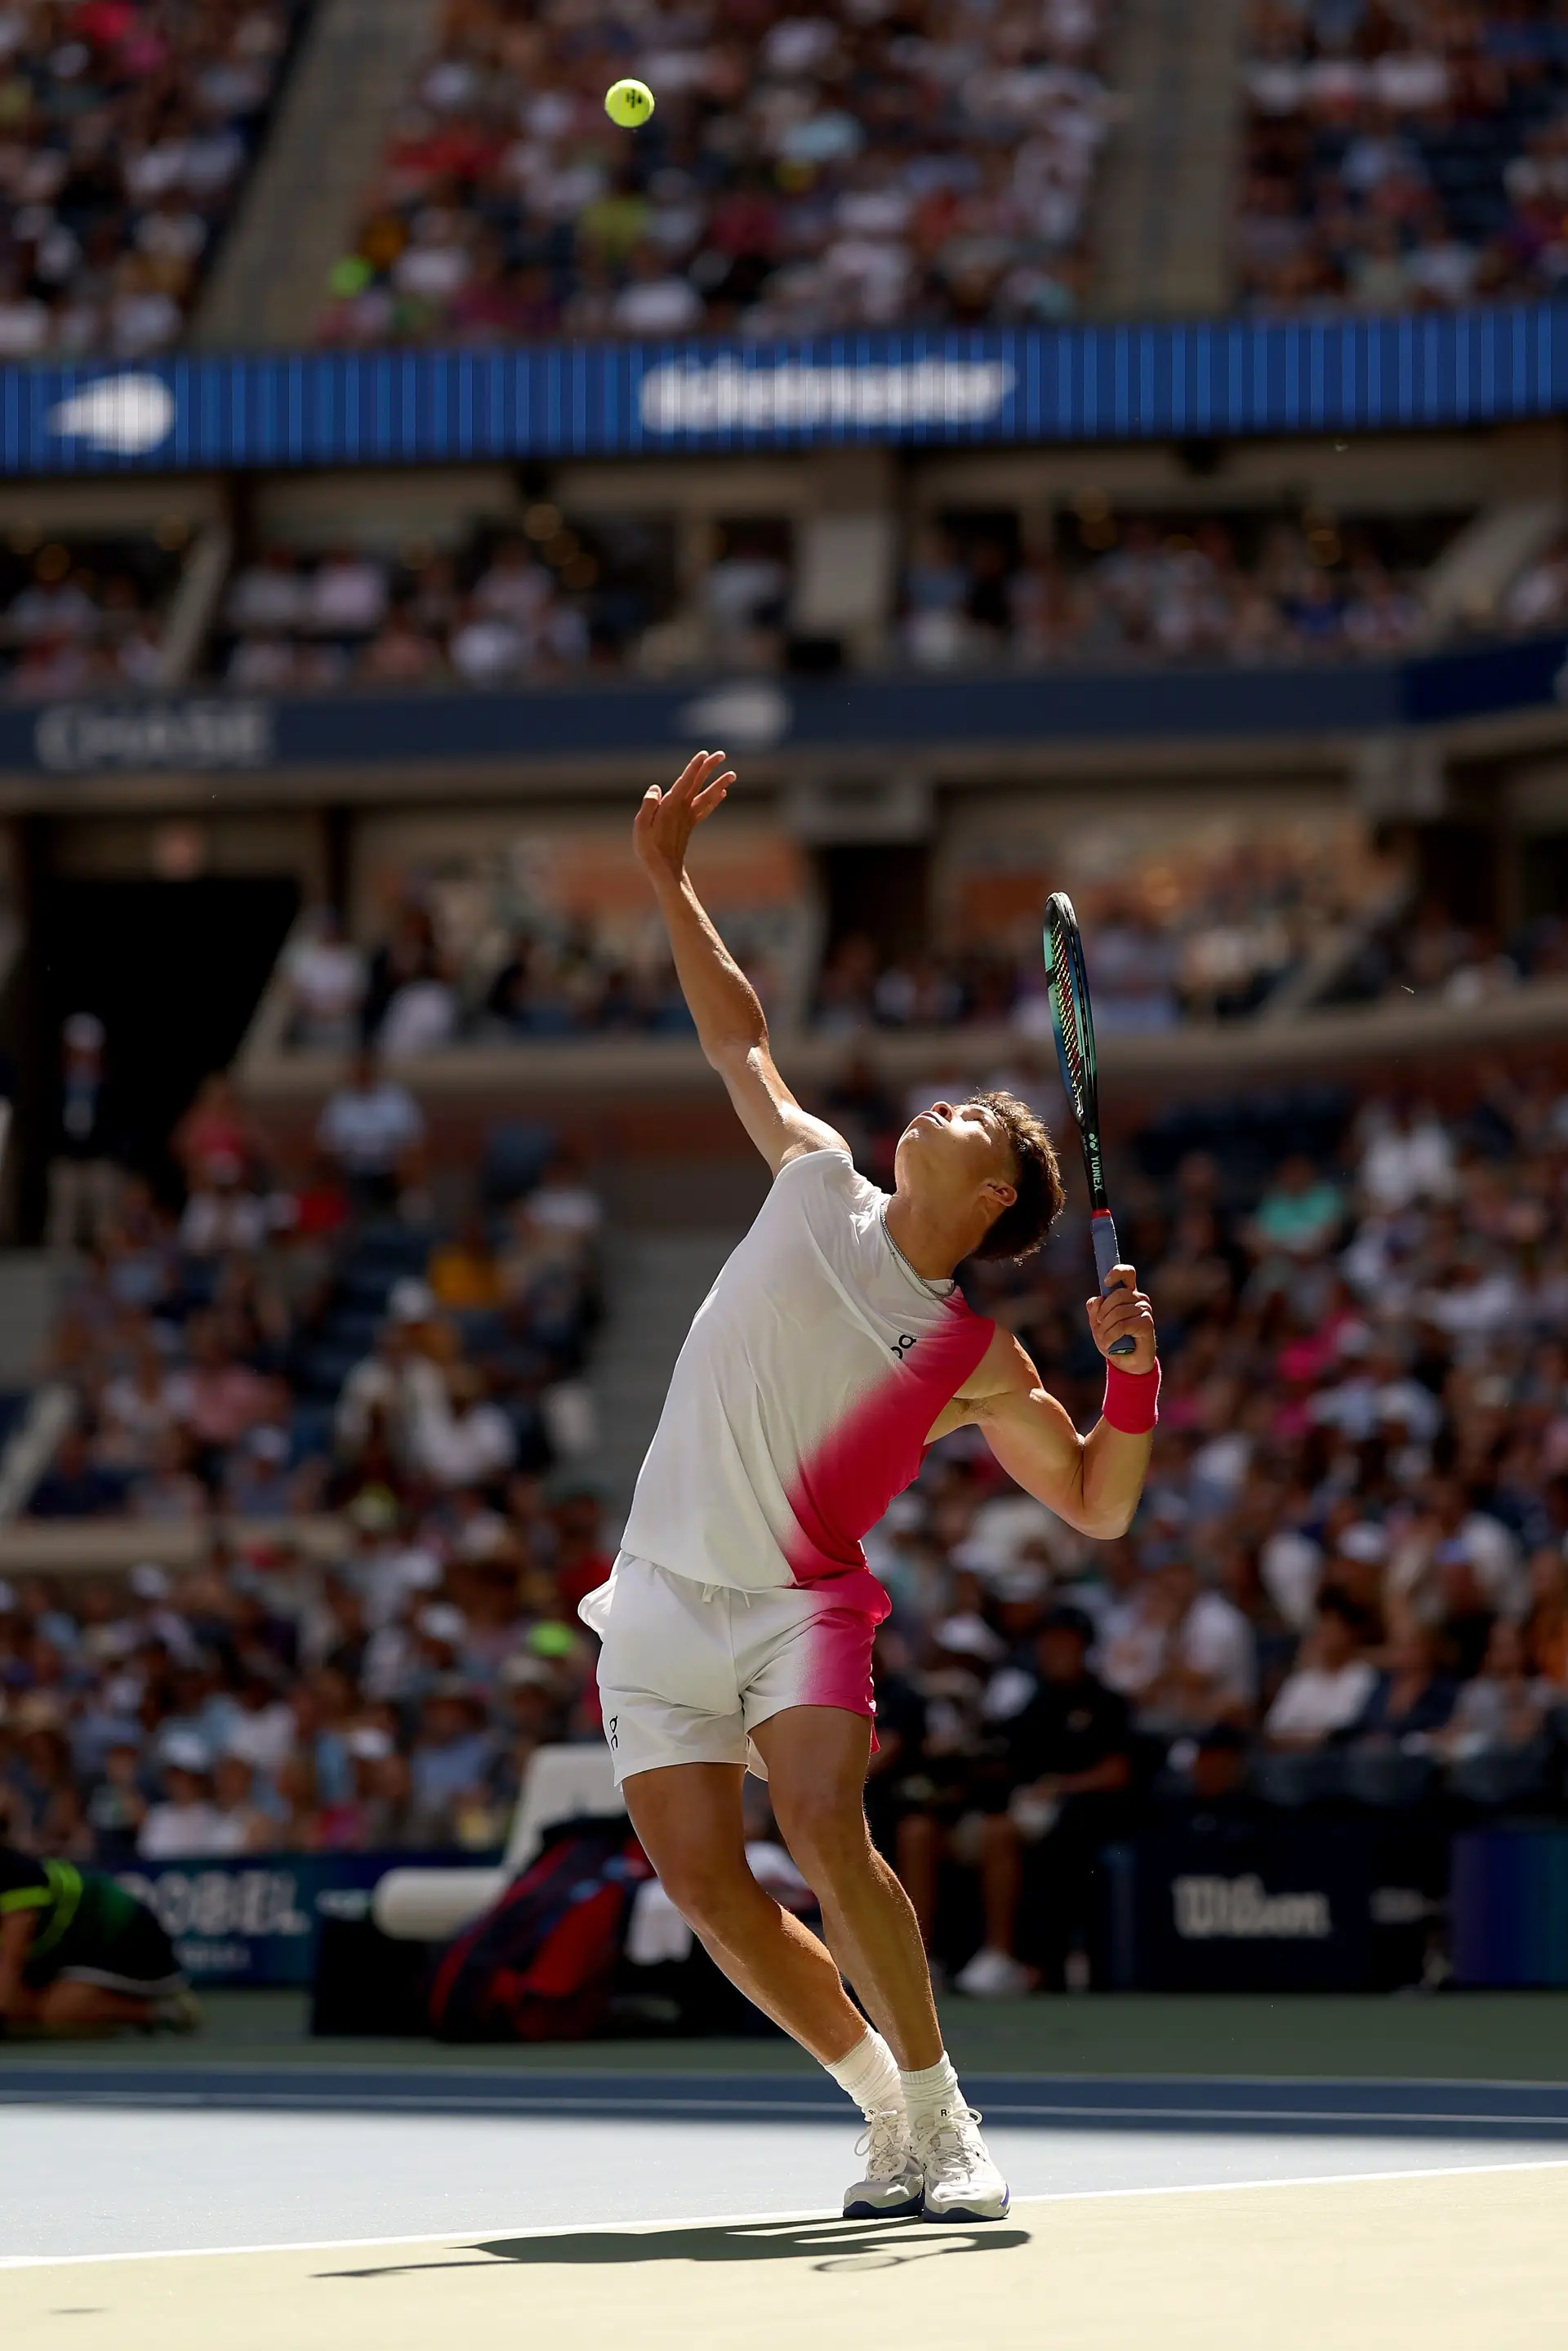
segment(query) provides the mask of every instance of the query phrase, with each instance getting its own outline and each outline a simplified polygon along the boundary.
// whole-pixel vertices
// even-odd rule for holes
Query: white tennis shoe
[[[914,2216],[922,2210],[926,2179],[921,2165],[912,2155],[908,2121],[903,2108],[876,2111],[870,2115],[855,2152],[865,2157],[865,2176],[846,2192],[843,2206],[844,2218],[860,2219]]]
[[[923,2211],[928,2220],[986,2220],[1004,2218],[1009,2209],[1010,2192],[979,2134],[980,2113],[963,2103],[940,2109],[911,2129],[911,2150],[924,2178]]]

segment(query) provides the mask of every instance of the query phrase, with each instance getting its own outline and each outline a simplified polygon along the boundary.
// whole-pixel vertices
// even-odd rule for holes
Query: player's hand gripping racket
[[[1096,1058],[1092,1009],[1077,919],[1070,897],[1058,892],[1049,899],[1044,935],[1044,950],[1054,1031],[1062,1081],[1081,1139],[1090,1199],[1092,1240],[1102,1296],[1110,1295],[1108,1274],[1120,1260],[1117,1238],[1104,1186],[1100,1134]],[[1113,1357],[1134,1353],[1137,1341],[1130,1332],[1113,1342],[1108,1352]]]

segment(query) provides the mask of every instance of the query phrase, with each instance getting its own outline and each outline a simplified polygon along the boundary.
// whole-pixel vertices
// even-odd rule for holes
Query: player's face
[[[992,1112],[979,1105],[939,1101],[915,1117],[901,1136],[894,1162],[900,1189],[930,1193],[953,1205],[974,1196],[987,1185],[1011,1186],[1011,1153],[1007,1135]]]

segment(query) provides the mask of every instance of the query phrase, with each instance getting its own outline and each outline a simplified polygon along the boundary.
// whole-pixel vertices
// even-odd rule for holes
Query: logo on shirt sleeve
[[[917,1336],[903,1332],[890,1349],[900,1361],[904,1360],[918,1343]]]

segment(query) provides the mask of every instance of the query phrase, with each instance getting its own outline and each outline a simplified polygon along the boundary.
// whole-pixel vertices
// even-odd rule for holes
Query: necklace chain
[[[948,1299],[957,1287],[956,1277],[948,1277],[945,1282],[932,1281],[919,1273],[901,1249],[888,1225],[884,1210],[882,1221],[885,1236],[900,1263],[916,1282],[930,1294],[941,1300]]]

